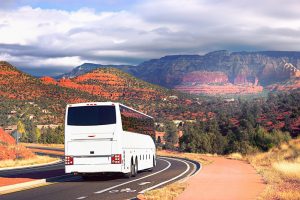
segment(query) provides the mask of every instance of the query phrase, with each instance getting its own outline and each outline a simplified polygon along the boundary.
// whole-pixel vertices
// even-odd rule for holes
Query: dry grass
[[[260,199],[270,199],[293,200],[300,199],[300,139],[296,139],[291,141],[287,144],[283,144],[278,148],[272,148],[269,152],[256,154],[257,155],[247,156],[248,160],[255,168],[264,178],[267,184],[267,188],[259,198]]]
[[[239,160],[245,160],[245,158],[241,155],[243,154],[237,153],[232,153],[226,156],[226,157],[230,159]]]
[[[25,146],[38,147],[49,147],[58,148],[62,148],[62,149],[64,148],[64,144],[45,144],[31,143],[20,143]]]
[[[209,163],[213,162],[203,157],[203,155],[207,157],[212,156],[217,156],[213,154],[206,154],[188,153],[184,153],[171,151],[161,150],[159,151],[157,151],[157,155],[162,156],[176,157],[188,159],[196,161],[204,165],[211,164]]]
[[[59,159],[47,156],[36,156],[36,157],[28,159],[24,159],[10,160],[6,160],[0,161],[0,168],[12,167],[23,166],[29,165],[40,164],[46,163],[53,162]]]
[[[272,167],[278,171],[283,177],[289,180],[300,180],[300,162],[293,162],[281,161],[283,162],[279,162],[273,163]]]
[[[171,184],[159,189],[148,191],[145,193],[144,198],[148,200],[168,200],[176,198],[176,197],[184,191],[187,186],[187,183],[185,182],[176,182],[172,184]]]

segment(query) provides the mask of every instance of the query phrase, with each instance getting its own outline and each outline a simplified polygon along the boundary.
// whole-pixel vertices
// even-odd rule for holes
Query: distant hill
[[[120,100],[127,101],[139,101],[160,100],[165,97],[171,92],[161,87],[140,80],[118,69],[112,68],[104,68],[100,67],[88,72],[77,76],[72,78],[62,78],[58,80],[51,79],[50,77],[44,77],[40,79],[46,84],[52,84],[57,85],[62,87],[71,88],[89,93],[93,95],[104,97],[116,101]]]
[[[221,85],[231,87],[237,85],[255,87],[259,85],[264,87],[275,83],[280,84],[280,82],[300,77],[300,52],[282,52],[276,51],[254,52],[237,52],[231,53],[227,51],[215,51],[202,56],[198,55],[185,55],[167,56],[157,59],[147,61],[139,65],[135,75],[144,80],[170,88],[181,86],[190,87],[190,89],[194,89],[198,87],[205,86],[214,89],[213,85]],[[224,77],[220,80],[220,76]]]
[[[110,101],[121,102],[125,104],[155,117],[159,120],[170,119],[182,119],[186,116],[188,112],[200,106],[197,102],[187,95],[155,85],[148,83],[137,78],[120,70],[112,68],[100,68],[73,78],[63,78],[56,80],[50,77],[43,77],[39,79],[24,73],[8,63],[1,61],[0,66],[0,125],[15,124],[18,119],[26,119],[33,117],[32,121],[38,123],[63,124],[64,113],[66,104],[71,103],[98,101]],[[14,115],[10,113],[17,111]],[[193,118],[197,117],[196,113]]]
[[[186,97],[179,93],[141,80],[118,69],[112,68],[102,68],[102,67],[72,78],[62,78],[58,80],[48,77],[41,78],[42,82],[49,85],[55,85],[61,87],[68,88],[88,93],[94,96],[98,96],[112,101],[121,102],[152,115],[157,116],[160,111],[159,108],[160,104],[171,103],[182,104],[182,107],[186,107],[185,103]],[[171,116],[171,110],[162,115],[165,116],[168,112]]]
[[[298,88],[300,83],[300,52],[278,51],[244,52],[231,52],[224,50],[212,52],[204,55],[171,55],[156,59],[149,60],[142,63],[137,66],[117,66],[118,69],[129,73],[145,81],[165,87],[170,88],[174,88],[180,91],[185,92],[199,94],[204,93],[208,94],[237,93],[235,94],[250,93],[259,93],[264,89],[275,90],[279,88],[282,90],[288,90]],[[103,65],[96,65],[89,64],[77,67],[70,73],[75,75],[77,71],[87,72],[98,67]],[[73,77],[73,75],[64,74],[64,77]],[[276,87],[287,84],[288,83],[288,87]],[[272,87],[266,87],[272,85]]]
[[[0,64],[0,95],[8,98],[22,100],[40,100],[50,98],[58,101],[63,100],[67,102],[71,102],[86,101],[93,97],[92,96],[69,89],[56,87],[52,85],[46,85],[39,79],[20,71],[16,68],[8,63],[2,61]]]
[[[97,68],[113,68],[120,69],[125,72],[129,72],[131,69],[135,67],[136,66],[126,65],[106,65],[90,63],[85,63],[81,65],[77,67],[76,67],[71,71],[69,72],[55,77],[56,79],[67,78],[73,78],[75,77],[91,71]]]
[[[25,73],[24,73],[13,66],[6,62],[0,61],[0,102],[9,101],[15,101],[12,104],[16,105],[16,102],[34,102],[38,108],[36,112],[42,113],[44,108],[48,112],[54,114],[45,114],[46,119],[53,116],[52,123],[63,120],[63,116],[59,115],[60,119],[57,119],[57,113],[64,113],[64,108],[67,103],[71,103],[101,100],[105,98],[96,97],[85,92],[83,92],[72,89],[61,87],[54,85],[49,85],[45,84],[39,79]],[[8,107],[11,104],[7,104],[7,109],[20,109],[14,106]],[[6,112],[10,112],[12,110],[6,110]],[[21,113],[18,114],[22,115]]]

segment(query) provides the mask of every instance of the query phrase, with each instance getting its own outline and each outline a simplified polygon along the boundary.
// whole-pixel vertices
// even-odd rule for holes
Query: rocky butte
[[[300,52],[284,51],[237,52],[231,52],[223,50],[208,53],[204,55],[170,55],[157,59],[148,60],[136,66],[111,65],[111,67],[115,67],[136,77],[151,83],[165,87],[179,90],[179,91],[197,94],[205,93],[206,94],[234,94],[257,93],[262,92],[264,89],[269,90],[287,90],[299,88],[300,60]],[[72,78],[76,75],[85,73],[93,68],[102,68],[105,66],[88,63],[75,68],[70,72],[61,76],[68,78]]]

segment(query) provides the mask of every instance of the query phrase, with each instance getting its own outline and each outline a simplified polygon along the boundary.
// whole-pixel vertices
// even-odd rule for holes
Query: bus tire
[[[134,172],[133,176],[135,177],[137,175],[138,171],[138,161],[136,157],[134,167]]]
[[[125,173],[125,177],[128,178],[132,177],[134,173],[134,164],[132,159],[131,158],[130,171],[127,173]]]

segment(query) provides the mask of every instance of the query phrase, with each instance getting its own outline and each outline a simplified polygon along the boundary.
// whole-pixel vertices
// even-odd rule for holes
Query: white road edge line
[[[196,164],[188,160],[185,160],[190,163],[194,166],[194,168],[193,172],[192,172],[184,179],[183,180],[183,181],[187,179],[188,178],[190,178],[196,175],[201,171],[203,167],[202,163],[198,162],[200,166],[198,171],[196,165]],[[163,158],[168,158],[170,157],[166,157],[160,156]]]
[[[98,194],[100,194],[110,190],[116,188],[120,186],[122,186],[126,184],[141,180],[148,177],[155,175],[164,171],[168,169],[169,167],[170,169],[171,164],[170,162],[164,159],[157,158],[157,159],[162,160],[168,163],[168,166],[161,170],[156,172],[140,178],[126,182],[110,187],[93,193]]]
[[[185,161],[178,159],[173,158],[169,158],[167,159],[175,160],[179,161],[183,163],[187,166],[187,169],[183,172],[177,176],[172,178],[173,179],[170,179],[166,181],[162,182],[158,184],[143,190],[144,191],[142,191],[138,193],[143,193],[149,190],[155,189],[156,188],[169,182],[175,180],[180,177],[184,175],[185,173],[189,171],[190,167],[188,163]]]
[[[186,162],[191,163],[189,164],[193,165],[194,170],[193,170],[184,178],[178,181],[179,182],[181,183],[184,182],[189,178],[193,176],[192,174],[196,172],[194,171],[198,170],[196,169],[196,165],[193,163],[189,161]]]
[[[199,162],[200,165],[199,170],[195,171],[197,172],[193,174],[189,177],[192,177],[198,174],[202,169],[202,164]],[[196,168],[195,167],[195,169],[196,169]]]
[[[79,200],[87,198],[87,196],[83,196],[81,197],[75,198]]]
[[[152,182],[144,182],[137,184],[141,186],[144,185],[151,183]]]

